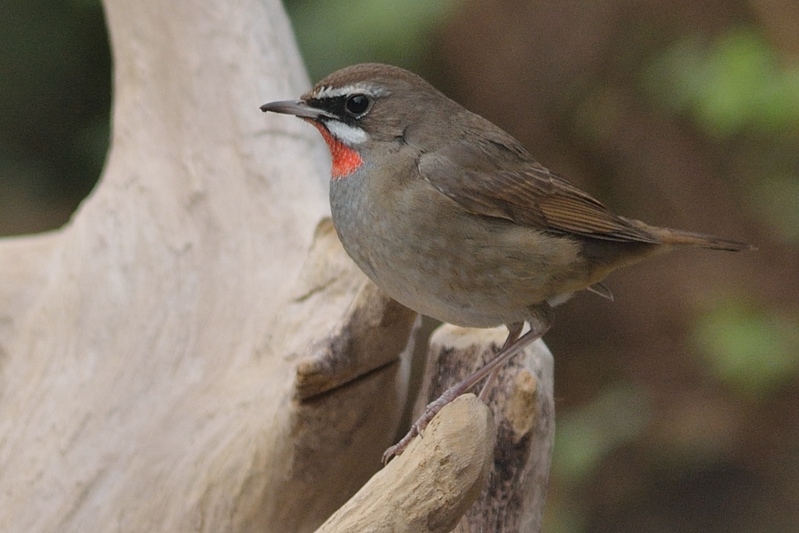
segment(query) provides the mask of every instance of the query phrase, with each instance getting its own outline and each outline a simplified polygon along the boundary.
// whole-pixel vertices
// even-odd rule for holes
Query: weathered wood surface
[[[100,183],[66,226],[49,234],[0,240],[0,525],[9,532],[160,531],[311,531],[327,519],[378,470],[381,453],[395,438],[407,397],[409,340],[414,332],[415,314],[382,296],[346,258],[326,218],[328,155],[317,133],[299,121],[262,115],[259,104],[300,94],[309,86],[282,5],[276,0],[173,2],[107,0],[105,4],[114,60],[114,103],[111,147]],[[453,423],[473,433],[472,458],[494,442],[488,413],[475,401],[460,400],[444,413],[460,413],[468,403],[467,415],[437,420],[423,449],[439,434],[447,441]],[[468,483],[448,485],[447,509],[462,513],[476,496],[481,462],[464,459]],[[410,465],[413,452],[378,475],[384,480],[398,470],[409,475],[425,465]],[[442,489],[428,473],[414,494]],[[435,525],[455,523],[449,514]]]

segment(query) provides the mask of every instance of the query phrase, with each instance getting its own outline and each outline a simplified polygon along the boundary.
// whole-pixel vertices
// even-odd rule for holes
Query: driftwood
[[[395,533],[450,532],[483,489],[492,461],[495,438],[495,426],[489,409],[473,395],[464,395],[445,407],[439,416],[433,419],[424,434],[424,438],[412,441],[405,453],[394,460],[371,478],[369,482],[322,526],[316,533],[365,532],[389,531]]]
[[[482,531],[505,532],[532,532],[540,530],[549,472],[554,432],[553,358],[545,344],[539,340],[521,354],[514,357],[500,374],[487,399],[496,419],[497,440],[486,485],[476,503],[472,505],[458,525],[457,532],[478,532]],[[426,403],[436,398],[449,386],[476,370],[491,358],[504,341],[508,331],[504,328],[485,330],[466,329],[445,325],[432,335],[424,383],[414,411],[421,413]]]
[[[551,365],[543,344],[527,355],[530,373],[516,366],[505,373],[518,387],[500,395],[498,451],[509,434],[518,459],[487,464],[495,437],[489,413],[475,398],[462,398],[439,414],[423,437],[384,470],[380,470],[381,452],[396,439],[406,403],[415,314],[383,296],[345,256],[326,217],[328,156],[317,133],[299,121],[261,115],[259,104],[300,94],[309,86],[279,1],[105,1],[114,61],[113,140],[100,184],[65,227],[48,234],[0,240],[0,525],[9,532],[159,531],[312,531],[330,517],[324,531],[347,531],[343,518],[356,516],[375,531],[388,529],[381,517],[392,516],[395,531],[416,531],[421,516],[429,531],[447,531],[466,511],[470,525],[484,515],[494,524],[537,524],[543,502],[551,434]],[[456,348],[469,361],[497,332],[471,332],[474,341]],[[486,501],[478,491],[486,480],[503,497]],[[497,486],[497,468],[513,470]],[[379,470],[355,499],[341,506]]]

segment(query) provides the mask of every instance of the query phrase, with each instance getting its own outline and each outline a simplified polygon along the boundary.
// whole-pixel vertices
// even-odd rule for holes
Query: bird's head
[[[332,177],[337,178],[349,175],[360,167],[369,149],[382,145],[387,151],[392,149],[384,143],[406,143],[409,131],[423,123],[429,124],[434,117],[430,113],[442,115],[442,119],[446,121],[446,114],[454,103],[419,76],[398,67],[380,64],[359,64],[334,72],[318,82],[312,89],[297,100],[271,102],[260,107],[262,111],[294,115],[313,124],[321,133],[330,150],[332,158]]]

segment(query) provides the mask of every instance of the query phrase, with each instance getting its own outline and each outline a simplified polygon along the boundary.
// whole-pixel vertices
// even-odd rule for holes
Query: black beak
[[[324,110],[312,107],[302,100],[294,101],[278,101],[265,104],[259,108],[264,112],[270,112],[293,115],[301,118],[318,119],[322,117],[331,118],[335,118],[335,116]]]

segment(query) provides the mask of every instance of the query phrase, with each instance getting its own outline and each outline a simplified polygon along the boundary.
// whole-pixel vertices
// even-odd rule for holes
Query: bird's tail
[[[658,228],[656,235],[663,244],[672,245],[681,245],[694,246],[711,249],[730,251],[738,251],[755,250],[755,247],[747,243],[742,242],[699,233],[663,228]]]

